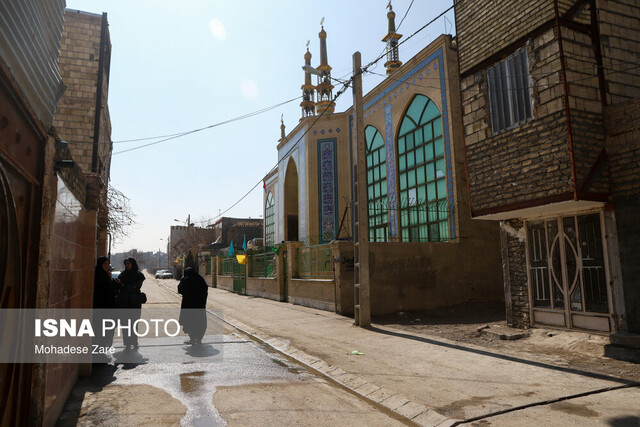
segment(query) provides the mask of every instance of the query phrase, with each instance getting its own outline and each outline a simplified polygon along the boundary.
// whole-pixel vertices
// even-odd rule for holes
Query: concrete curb
[[[301,350],[291,346],[289,341],[270,336],[258,331],[236,319],[226,317],[223,321],[259,342],[269,346],[274,350],[318,373],[335,383],[375,405],[380,405],[406,421],[414,425],[429,427],[450,427],[462,421],[446,417],[420,403],[411,401],[398,393],[383,389],[365,378],[348,373],[340,368],[308,354]],[[211,314],[217,317],[212,311],[206,310]]]

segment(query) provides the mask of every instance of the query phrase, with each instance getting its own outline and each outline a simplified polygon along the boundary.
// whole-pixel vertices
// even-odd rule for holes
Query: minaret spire
[[[389,12],[387,13],[388,23],[388,34],[381,40],[386,43],[387,62],[385,64],[386,74],[389,75],[403,64],[399,59],[398,41],[403,35],[396,33],[395,20],[395,14],[392,9],[391,1],[389,1],[388,6]]]
[[[305,62],[305,80],[303,85],[301,86],[303,99],[300,105],[302,109],[302,119],[306,117],[314,116],[316,111],[316,105],[314,101],[315,87],[311,81],[311,73],[307,70],[311,69],[311,59],[312,55],[309,51],[309,47],[310,41],[307,41],[307,50],[304,56]]]
[[[335,102],[333,102],[333,96],[332,91],[334,87],[331,82],[331,72],[332,68],[328,65],[327,54],[327,46],[326,42],[327,34],[324,29],[323,25],[324,21],[324,16],[321,21],[321,30],[319,34],[320,44],[320,57],[321,62],[317,69],[320,73],[316,87],[317,95],[317,100],[316,104],[318,113],[330,114],[334,112],[335,106]]]
[[[285,140],[284,139],[286,135],[285,132],[285,127],[283,119],[283,115],[281,115],[281,127],[280,125],[281,133],[281,137],[279,141]]]

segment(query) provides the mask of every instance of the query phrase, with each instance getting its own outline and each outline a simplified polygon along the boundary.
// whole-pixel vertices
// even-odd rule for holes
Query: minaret
[[[387,14],[388,22],[388,34],[381,40],[386,43],[387,62],[385,64],[386,74],[389,75],[403,64],[399,59],[398,41],[403,35],[396,33],[395,20],[395,14],[392,9],[391,2],[390,0],[388,6],[389,10]]]
[[[315,90],[315,86],[311,83],[311,75],[309,71],[306,71],[305,72],[305,79],[304,83],[301,87],[302,91],[302,101],[300,105],[302,109],[302,116],[301,120],[307,117],[314,116],[316,111],[316,105],[314,101]],[[304,56],[305,60],[305,66],[306,70],[308,70],[313,67],[311,67],[311,59],[312,55],[309,51],[309,40],[307,43],[307,50]]]
[[[317,112],[320,114],[330,114],[334,112],[335,106],[335,102],[333,102],[333,96],[332,91],[334,87],[331,82],[331,68],[328,64],[327,55],[327,47],[326,40],[327,34],[323,27],[324,18],[322,18],[321,25],[322,28],[319,34],[320,42],[320,46],[321,64],[316,68],[321,74],[318,78],[318,84],[316,85],[317,97]]]
[[[280,141],[284,140],[286,135],[285,132],[285,126],[283,120],[283,115],[281,115],[281,127],[280,125],[281,133],[281,137],[279,141]]]

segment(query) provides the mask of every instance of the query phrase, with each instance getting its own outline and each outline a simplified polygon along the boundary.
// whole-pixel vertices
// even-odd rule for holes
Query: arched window
[[[265,246],[273,246],[275,243],[275,206],[273,194],[269,191],[267,198],[265,206],[265,219],[264,223],[265,231]]]
[[[387,190],[387,176],[385,146],[382,136],[376,128],[368,125],[365,129],[366,157],[367,179],[367,200],[369,212],[368,218],[369,236],[369,241],[374,242],[383,242],[388,240],[388,213]]]
[[[447,171],[445,165],[442,118],[438,107],[427,96],[417,95],[411,103],[401,123],[397,144],[398,158],[400,224],[402,241],[440,241],[449,239],[449,213],[447,201]]]

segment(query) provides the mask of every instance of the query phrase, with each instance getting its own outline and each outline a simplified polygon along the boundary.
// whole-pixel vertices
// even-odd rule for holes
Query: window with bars
[[[402,120],[398,137],[399,207],[402,242],[419,241],[443,241],[449,239],[449,211],[447,201],[447,173],[445,165],[442,118],[438,107],[426,96],[416,95]]]
[[[275,206],[273,194],[269,191],[267,198],[265,206],[265,222],[264,220],[265,228],[265,246],[273,246],[275,243]]]
[[[369,233],[369,241],[374,242],[383,242],[388,241],[387,176],[385,144],[383,137],[375,127],[368,125],[365,129],[366,157],[367,175],[367,201],[369,209],[368,221]]]
[[[531,108],[527,49],[522,49],[488,69],[488,86],[492,128],[493,134],[521,125],[531,118]]]

